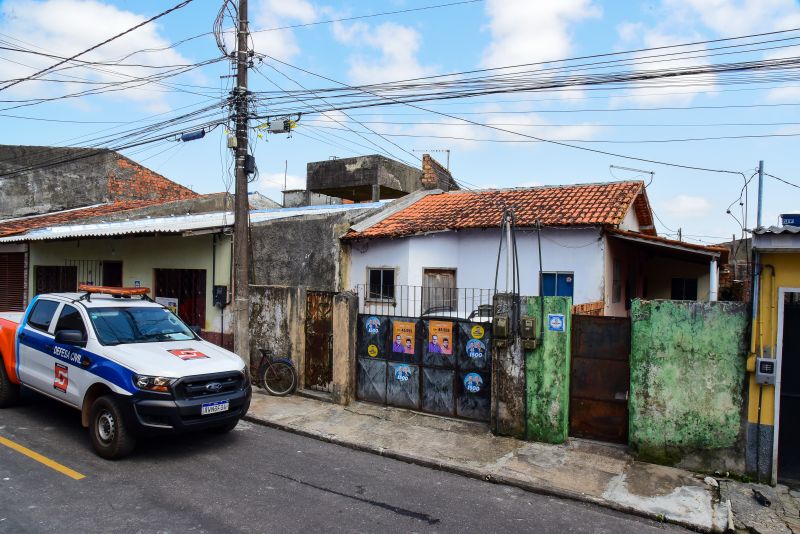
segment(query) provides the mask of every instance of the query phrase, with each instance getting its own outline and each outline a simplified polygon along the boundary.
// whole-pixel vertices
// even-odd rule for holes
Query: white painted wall
[[[640,230],[640,226],[638,218],[636,215],[635,209],[633,204],[631,204],[621,224],[620,225],[620,229],[628,231],[639,232]]]
[[[446,232],[404,238],[372,240],[352,245],[349,288],[367,283],[367,269],[373,267],[396,268],[396,283],[402,285],[421,286],[424,268],[456,268],[456,286],[463,288],[493,289],[500,236],[499,229]],[[566,271],[574,273],[574,304],[600,301],[604,300],[604,244],[599,228],[579,229],[558,229],[548,228],[542,230],[543,271]],[[539,268],[536,230],[517,230],[517,247],[519,259],[521,295],[538,295],[538,272]],[[505,250],[501,256],[498,290],[505,291]]]

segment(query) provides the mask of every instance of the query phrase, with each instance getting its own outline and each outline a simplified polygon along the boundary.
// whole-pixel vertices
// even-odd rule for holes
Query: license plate
[[[203,404],[201,408],[201,415],[206,415],[218,413],[228,411],[229,407],[229,401],[224,399],[223,401],[219,401],[208,403]]]

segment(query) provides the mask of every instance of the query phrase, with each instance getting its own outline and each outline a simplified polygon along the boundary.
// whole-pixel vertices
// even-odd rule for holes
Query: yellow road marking
[[[0,436],[0,444],[4,445],[24,455],[45,465],[50,468],[76,480],[81,480],[86,476],[77,472],[61,464],[23,446],[19,444]]]

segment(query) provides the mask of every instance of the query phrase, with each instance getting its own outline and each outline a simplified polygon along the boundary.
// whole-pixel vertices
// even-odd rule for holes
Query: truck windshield
[[[111,307],[107,308],[89,308],[88,313],[100,342],[105,345],[169,341],[182,341],[195,339],[194,333],[180,319],[167,309],[152,307]]]

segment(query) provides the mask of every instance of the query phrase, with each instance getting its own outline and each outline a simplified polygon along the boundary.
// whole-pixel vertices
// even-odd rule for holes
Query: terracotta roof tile
[[[80,220],[138,208],[164,203],[164,200],[132,200],[128,201],[121,201],[87,207],[16,219],[0,221],[0,238],[21,233],[35,229],[71,223]]]
[[[347,238],[398,237],[439,231],[499,227],[504,208],[513,208],[518,226],[535,226],[538,219],[543,226],[620,225],[633,202],[643,194],[643,181],[629,181],[597,184],[587,184],[519,189],[491,190],[474,192],[462,191],[428,195],[406,208],[359,233],[351,232]],[[637,214],[646,204],[636,210]]]

